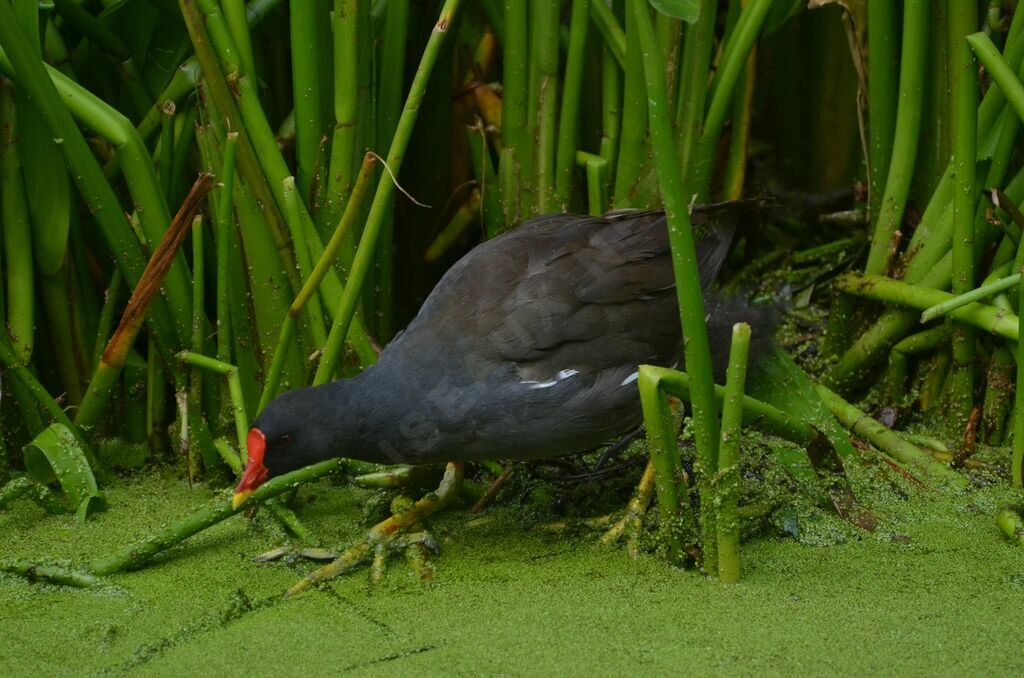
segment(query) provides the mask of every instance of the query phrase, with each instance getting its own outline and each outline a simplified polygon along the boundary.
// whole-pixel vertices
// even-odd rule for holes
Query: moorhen
[[[640,363],[671,366],[682,359],[682,342],[665,212],[625,210],[598,217],[558,214],[538,217],[471,250],[444,275],[409,326],[384,349],[377,363],[353,378],[284,393],[269,404],[255,420],[248,437],[248,465],[233,497],[237,508],[264,480],[322,460],[340,456],[390,464],[491,459],[522,460],[557,456],[594,448],[637,427],[642,416],[636,383]],[[699,271],[706,295],[729,249],[737,218],[749,203],[696,206],[692,211]],[[736,318],[709,316],[715,364],[724,365],[728,331]]]

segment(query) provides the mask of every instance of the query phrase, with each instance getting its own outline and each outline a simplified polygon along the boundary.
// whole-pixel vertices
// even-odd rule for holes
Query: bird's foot
[[[448,462],[438,489],[406,507],[400,507],[388,518],[372,527],[365,539],[347,549],[331,563],[312,572],[288,589],[285,595],[294,595],[351,570],[366,562],[371,561],[371,578],[375,581],[382,579],[389,552],[404,551],[411,565],[421,578],[428,579],[432,573],[427,562],[427,553],[438,550],[437,541],[423,530],[409,531],[418,527],[423,519],[444,507],[457,495],[462,481],[464,468],[462,462]]]
[[[625,536],[626,540],[626,551],[630,558],[636,559],[639,554],[639,541],[648,507],[653,495],[655,477],[653,463],[649,461],[623,516],[601,536],[600,545],[609,546],[618,542]]]

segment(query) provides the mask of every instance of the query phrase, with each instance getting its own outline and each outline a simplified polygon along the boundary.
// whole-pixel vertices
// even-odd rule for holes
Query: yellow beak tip
[[[232,502],[232,510],[236,510],[246,502],[253,492],[250,490],[243,490],[245,491],[238,492],[233,495]]]

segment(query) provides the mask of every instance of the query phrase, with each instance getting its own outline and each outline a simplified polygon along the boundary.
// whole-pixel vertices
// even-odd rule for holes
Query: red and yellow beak
[[[257,428],[251,428],[247,439],[248,461],[247,466],[233,496],[232,507],[236,511],[266,479],[268,475],[268,470],[264,464],[266,441],[263,432]]]

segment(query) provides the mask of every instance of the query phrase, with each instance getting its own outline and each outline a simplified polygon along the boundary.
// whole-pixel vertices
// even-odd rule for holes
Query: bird
[[[444,274],[411,322],[384,348],[377,362],[353,378],[286,392],[271,401],[253,422],[247,440],[248,462],[232,501],[237,509],[265,480],[330,458],[343,457],[388,464],[419,464],[445,461],[526,460],[555,457],[595,448],[637,428],[642,418],[637,382],[639,364],[675,367],[683,361],[682,337],[666,216],[663,210],[619,210],[600,216],[557,214],[539,216],[471,249]],[[752,200],[691,207],[699,275],[706,299],[730,248],[739,216],[752,211]],[[713,297],[707,306],[715,372],[724,373],[730,329],[736,318],[730,306]]]

